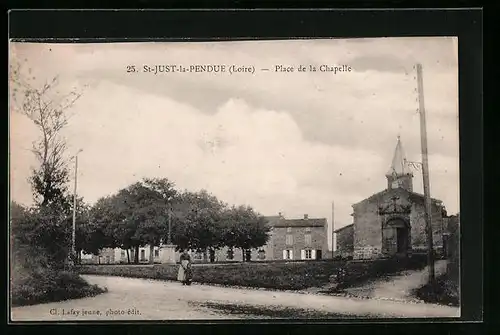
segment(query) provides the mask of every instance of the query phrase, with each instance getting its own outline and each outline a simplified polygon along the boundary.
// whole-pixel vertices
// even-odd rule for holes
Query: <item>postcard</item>
[[[460,317],[460,217],[457,37],[430,37],[219,41],[197,42],[51,43],[9,42],[10,135],[10,300],[12,321],[72,321],[277,319],[312,320]]]

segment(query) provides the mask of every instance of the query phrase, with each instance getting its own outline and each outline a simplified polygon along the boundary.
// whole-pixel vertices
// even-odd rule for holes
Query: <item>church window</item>
[[[287,227],[287,233],[291,233],[292,232],[292,228],[291,227]]]
[[[286,245],[293,245],[293,235],[286,235]]]

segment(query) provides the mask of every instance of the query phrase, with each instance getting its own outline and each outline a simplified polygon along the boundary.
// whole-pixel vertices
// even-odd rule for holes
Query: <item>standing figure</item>
[[[191,258],[189,254],[185,249],[182,254],[180,256],[180,265],[177,279],[184,285],[191,285],[192,275],[191,262]]]

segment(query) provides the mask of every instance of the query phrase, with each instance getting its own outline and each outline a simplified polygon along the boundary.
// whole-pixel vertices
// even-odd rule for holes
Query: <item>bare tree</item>
[[[35,203],[42,207],[63,204],[67,202],[68,163],[64,155],[67,147],[65,138],[61,134],[62,129],[67,125],[70,117],[67,111],[80,98],[82,93],[75,90],[65,93],[58,90],[59,80],[58,75],[43,84],[37,84],[30,67],[22,73],[24,69],[19,62],[14,62],[10,67],[9,79],[11,98],[10,108],[28,117],[38,129],[41,135],[37,141],[33,142],[32,150],[40,165],[39,169],[33,169],[30,181],[32,186]]]

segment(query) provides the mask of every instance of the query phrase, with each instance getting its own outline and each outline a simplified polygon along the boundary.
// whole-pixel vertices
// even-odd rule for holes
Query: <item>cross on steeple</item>
[[[411,170],[409,167],[409,163],[406,158],[405,153],[402,146],[400,134],[398,132],[397,138],[397,142],[396,146],[389,170],[386,174],[388,181],[388,188],[403,188],[409,191],[412,191],[412,182],[411,178],[413,177]]]
[[[395,207],[397,206],[396,202],[399,198],[398,196],[395,196],[391,197],[392,202],[393,201],[394,210],[395,212],[397,208]]]

